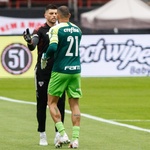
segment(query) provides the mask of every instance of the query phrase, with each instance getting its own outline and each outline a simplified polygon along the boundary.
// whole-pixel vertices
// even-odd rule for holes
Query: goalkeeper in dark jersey
[[[46,134],[45,129],[46,131],[46,117],[47,99],[47,92],[48,84],[50,79],[53,62],[54,61],[53,56],[49,59],[48,60],[47,59],[48,63],[47,67],[43,70],[41,70],[41,61],[42,53],[45,52],[46,52],[47,48],[49,45],[49,41],[48,32],[51,27],[55,25],[57,16],[57,7],[54,5],[49,4],[45,9],[45,13],[44,15],[46,19],[46,23],[41,26],[33,31],[32,37],[30,36],[29,29],[25,29],[27,30],[23,33],[24,38],[27,42],[27,45],[30,51],[34,50],[37,45],[37,51],[38,55],[37,62],[35,69],[35,77],[36,89],[37,109],[37,113],[38,129],[37,129],[40,134],[40,140],[39,144],[42,145],[48,145]],[[61,118],[62,123],[64,120],[65,100],[65,94],[63,93],[59,101],[58,106],[59,109],[62,117]],[[59,131],[58,133],[56,128],[55,127],[56,133],[56,137],[55,137],[54,142],[54,144],[59,134]]]
[[[54,64],[52,70],[52,74],[51,79],[49,83],[48,90],[48,104],[51,116],[54,121],[55,125],[58,130],[60,134],[60,135],[56,142],[55,147],[58,148],[62,146],[62,144],[68,143],[68,137],[65,131],[64,125],[63,124],[61,120],[61,115],[57,105],[60,99],[58,98],[62,96],[64,89],[68,95],[70,108],[72,112],[72,113],[71,117],[73,126],[72,131],[72,137],[70,145],[69,143],[69,148],[78,148],[79,144],[78,138],[79,140],[80,124],[80,119],[79,98],[82,96],[80,76],[81,69],[80,58],[79,47],[82,34],[80,28],[73,24],[74,23],[69,22],[70,15],[68,7],[64,6],[62,6],[57,9],[57,16],[59,23],[59,24],[51,28],[49,32],[50,42],[49,46],[46,52],[47,53],[43,53],[41,61],[41,68],[43,69],[47,66],[48,66],[47,62],[48,58],[51,58],[53,53],[54,53]]]

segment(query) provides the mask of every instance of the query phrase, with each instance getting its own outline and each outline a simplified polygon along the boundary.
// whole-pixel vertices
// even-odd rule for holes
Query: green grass
[[[150,129],[150,99],[149,101],[150,95],[149,89],[150,85],[150,77],[137,77],[135,78],[82,78],[82,84],[83,96],[80,101],[81,112],[110,120],[122,120],[118,122],[132,125],[143,128]],[[34,150],[43,149],[41,150],[55,149],[53,144],[54,133],[54,129],[53,124],[48,111],[47,118],[47,130],[48,138],[50,145],[46,147],[41,148],[38,144],[39,136],[36,131],[37,127],[36,116],[35,118],[36,108],[34,105],[29,105],[9,102],[0,100],[0,116],[1,120],[0,125],[0,150]],[[131,129],[93,120],[86,118],[82,117],[81,123],[80,144],[80,150],[94,150],[98,149],[107,150],[150,150],[150,133],[145,132]],[[13,79],[0,79],[0,96],[8,97],[10,98],[28,101],[35,102],[35,94],[34,79],[30,78],[26,79],[21,78],[17,79]],[[71,138],[71,126],[70,115],[66,114],[65,122],[66,130]],[[69,109],[67,101],[66,102],[66,109]],[[66,146],[61,149],[68,149]]]
[[[81,99],[81,108],[82,112],[85,112],[100,117],[108,119],[127,120],[150,120],[150,114],[149,116],[150,110],[150,78],[148,77],[138,77],[136,78],[84,78],[82,79],[83,99]],[[150,122],[126,122],[129,124],[137,125],[142,127],[149,128],[150,128]]]
[[[53,143],[54,132],[53,123],[47,110],[47,133],[49,145],[45,147],[38,146],[39,136],[36,130],[37,126],[35,116],[35,105],[30,105],[15,103],[4,101],[0,101],[0,108],[1,112],[0,114],[1,122],[0,127],[1,131],[0,142],[1,140],[0,149],[3,150],[30,150],[28,149],[35,150],[40,150],[40,149],[44,150],[55,149]],[[105,150],[149,150],[150,146],[150,138],[149,133],[134,130],[109,124],[96,121],[82,117],[80,139],[80,145],[79,150],[96,150],[100,149]],[[71,136],[71,126],[70,115],[66,113],[65,124],[66,130],[70,138]],[[68,149],[66,145],[61,149]]]

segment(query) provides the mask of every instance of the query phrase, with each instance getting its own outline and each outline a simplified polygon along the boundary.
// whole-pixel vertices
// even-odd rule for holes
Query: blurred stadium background
[[[81,16],[80,16],[82,13],[90,11],[98,8],[101,7],[107,3],[111,1],[112,0],[0,0],[0,16],[14,17],[27,18],[39,18],[43,17],[43,10],[46,5],[50,3],[53,3],[57,5],[58,6],[62,5],[66,5],[69,6],[70,9],[72,14],[71,21],[75,23],[80,26],[83,32],[83,34],[113,34],[114,32],[114,30],[108,30],[102,29],[98,30],[90,29],[83,28],[81,25],[81,21],[80,20]],[[145,33],[150,32],[149,29],[143,29],[133,30],[127,29],[129,30],[120,30],[119,34],[120,33],[125,33],[123,34],[130,33]],[[143,1],[145,4],[150,5],[150,0],[140,0]]]
[[[63,5],[67,5],[70,9],[72,15],[70,21],[78,25],[81,29],[83,33],[80,50],[81,50],[81,58],[83,77],[110,77],[114,76],[118,77],[123,76],[149,76],[150,72],[149,50],[150,26],[150,0],[0,0],[0,38],[1,42],[0,49],[1,60],[0,69],[0,77],[16,77],[15,74],[25,77],[33,77],[33,71],[36,60],[36,52],[29,53],[25,42],[22,37],[23,31],[28,28],[32,30],[40,24],[45,23],[44,14],[44,9],[47,4],[52,3],[58,6]],[[24,66],[20,69],[19,59],[21,59]],[[16,49],[24,54],[24,56],[17,54]]]

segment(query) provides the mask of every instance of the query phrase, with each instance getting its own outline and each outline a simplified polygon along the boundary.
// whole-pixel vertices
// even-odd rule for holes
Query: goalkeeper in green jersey
[[[71,117],[73,126],[72,133],[72,139],[69,145],[69,148],[78,148],[79,144],[78,138],[79,140],[80,124],[80,118],[79,99],[82,95],[81,86],[81,78],[80,74],[81,70],[80,57],[79,48],[80,42],[82,35],[82,33],[79,27],[69,21],[70,15],[71,17],[68,7],[64,6],[60,6],[57,10],[57,16],[59,23],[59,24],[53,27],[49,30],[49,35],[50,41],[49,46],[45,54],[44,52],[41,59],[41,67],[43,70],[46,66],[47,64],[47,60],[54,52],[54,66],[53,64],[51,79],[49,83],[48,90],[48,104],[51,116],[60,134],[55,145],[56,149],[57,148],[61,147],[63,143],[64,144],[69,143],[68,137],[65,131],[64,125],[61,121],[61,115],[57,105],[59,99],[62,95],[65,90],[68,96],[70,108],[72,112],[72,116]]]

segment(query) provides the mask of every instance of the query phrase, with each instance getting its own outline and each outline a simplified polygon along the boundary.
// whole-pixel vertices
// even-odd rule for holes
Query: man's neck
[[[49,27],[51,27],[55,25],[56,24],[51,23],[47,21],[46,23],[47,23]]]
[[[65,18],[61,19],[59,19],[59,23],[68,22],[69,22],[69,19]]]

